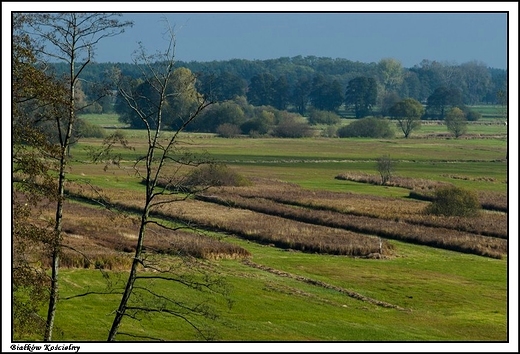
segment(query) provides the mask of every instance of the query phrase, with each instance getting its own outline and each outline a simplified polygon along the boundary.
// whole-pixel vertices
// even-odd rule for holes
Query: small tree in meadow
[[[392,118],[397,120],[398,125],[404,133],[405,138],[409,137],[412,131],[419,129],[421,125],[421,117],[424,113],[424,109],[421,103],[414,99],[410,98],[407,98],[393,105],[389,110],[389,112]]]
[[[451,133],[455,135],[455,139],[466,133],[467,129],[467,121],[466,117],[464,113],[460,108],[454,107],[448,112],[445,119],[445,123],[448,129]]]
[[[377,161],[377,170],[379,173],[381,177],[381,184],[384,185],[390,180],[394,169],[395,164],[388,155],[384,155],[384,156],[378,158]]]

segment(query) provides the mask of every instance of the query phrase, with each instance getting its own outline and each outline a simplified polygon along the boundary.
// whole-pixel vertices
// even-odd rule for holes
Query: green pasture
[[[504,113],[506,112],[506,108],[504,106],[498,105],[477,105],[475,106],[471,106],[471,109],[481,114],[483,118],[494,118],[503,119],[504,117]]]
[[[356,341],[443,342],[447,341],[504,342],[508,339],[508,318],[507,259],[499,260],[392,241],[395,254],[387,259],[364,259],[293,252],[260,245],[222,234],[216,236],[240,245],[251,252],[253,262],[293,274],[317,280],[353,291],[365,296],[402,307],[404,311],[378,306],[349,297],[341,293],[250,267],[237,260],[220,260],[211,262],[232,289],[230,294],[235,304],[230,310],[217,296],[209,298],[220,314],[218,322],[200,322],[215,331],[218,340],[234,342],[251,341]],[[396,162],[395,174],[399,176],[445,181],[474,190],[507,191],[507,165],[505,158],[508,143],[505,137],[490,137],[499,134],[497,125],[479,125],[480,134],[491,135],[484,139],[453,139],[437,138],[353,139],[319,138],[292,139],[250,138],[224,139],[208,134],[182,134],[182,147],[196,153],[208,152],[213,160],[224,162],[247,177],[275,178],[308,188],[402,197],[408,196],[408,190],[337,180],[333,177],[349,171],[377,174],[375,164],[378,157],[388,155]],[[100,292],[107,290],[107,281],[99,271],[62,269],[56,324],[58,329],[55,339],[62,341],[105,341],[120,297],[115,294],[67,298],[87,291]],[[101,139],[83,139],[72,148],[72,161],[68,175],[69,179],[107,189],[115,188],[139,192],[144,191],[133,169],[133,161],[145,153],[144,131],[122,129],[134,150],[117,148],[123,159],[119,167],[113,166],[104,171],[103,164],[90,164],[87,147],[101,145]],[[121,331],[143,336],[134,338],[120,335],[117,339],[123,341],[159,337],[174,341],[200,341],[193,329],[180,319],[165,315],[144,317],[138,322],[124,318]],[[199,294],[191,293],[176,286],[155,283],[155,287],[181,299],[204,300]],[[116,126],[116,117],[92,117],[91,122],[104,126]],[[110,272],[110,278],[114,285],[125,280],[126,274]]]
[[[469,139],[429,139],[411,138],[381,139],[351,138],[347,139],[331,138],[279,139],[271,138],[245,138],[227,139],[205,134],[187,134],[182,135],[178,145],[183,149],[198,154],[207,154],[211,160],[225,163],[249,177],[263,177],[274,178],[300,184],[305,188],[341,191],[345,190],[388,195],[408,195],[406,190],[369,186],[358,183],[334,180],[334,176],[347,172],[357,172],[377,174],[376,159],[387,154],[395,163],[394,175],[404,177],[438,180],[473,189],[504,191],[507,189],[507,163],[505,159],[507,148],[507,141],[503,138]],[[115,152],[121,155],[123,161],[119,167],[112,166],[105,172],[100,164],[94,166],[83,163],[89,160],[86,148],[101,145],[101,139],[83,139],[72,148],[73,162],[70,179],[90,181],[103,187],[136,188],[135,184],[138,180],[132,167],[135,160],[146,153],[146,148],[144,131],[125,130],[129,143],[135,150],[116,148]],[[165,132],[165,139],[171,133]]]
[[[234,304],[230,310],[217,296],[210,299],[220,315],[219,321],[199,325],[210,326],[220,340],[231,341],[506,341],[507,318],[506,261],[393,242],[397,255],[388,260],[371,260],[283,251],[275,248],[253,244],[227,236],[226,241],[239,243],[253,254],[252,261],[279,270],[325,282],[405,309],[385,308],[355,299],[331,289],[327,289],[249,267],[236,260],[214,261],[215,269],[226,278]],[[61,301],[58,308],[56,324],[61,331],[60,341],[105,341],[119,298],[115,295],[89,295]],[[121,332],[186,341],[198,340],[193,329],[181,320],[164,315],[145,317],[140,322],[124,319]],[[107,291],[107,282],[99,271],[75,270],[63,270],[61,292],[62,299],[86,291]],[[178,298],[184,298],[188,292],[177,286],[155,283],[156,290],[174,294]],[[110,271],[110,279],[114,285],[125,279],[124,275]],[[140,340],[121,335],[117,340]],[[195,293],[190,293],[191,301],[198,298]]]
[[[113,128],[121,128],[126,126],[126,124],[119,122],[119,115],[114,113],[109,114],[83,114],[79,116],[87,122],[94,125],[98,125],[102,127],[110,129]]]

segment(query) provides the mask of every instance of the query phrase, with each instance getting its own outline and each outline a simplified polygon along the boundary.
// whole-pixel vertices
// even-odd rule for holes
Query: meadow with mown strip
[[[229,286],[233,307],[215,297],[210,303],[220,315],[216,320],[197,323],[214,331],[216,341],[466,341],[505,342],[508,338],[508,212],[507,139],[496,125],[478,125],[479,135],[466,139],[445,138],[433,128],[412,139],[360,139],[313,138],[295,139],[251,138],[225,139],[206,134],[183,134],[179,146],[192,153],[207,153],[212,160],[223,163],[249,180],[250,185],[237,187],[211,187],[198,196],[163,205],[151,214],[156,220],[168,223],[174,231],[151,225],[145,244],[147,254],[160,262],[176,264],[180,273],[188,273],[199,267],[223,277]],[[56,319],[60,341],[102,341],[106,338],[135,247],[137,216],[143,204],[144,188],[132,162],[145,153],[142,131],[121,129],[133,150],[118,148],[121,158],[119,165],[89,162],[87,147],[101,146],[103,139],[83,139],[74,146],[67,188],[70,200],[65,209],[64,240],[69,249],[63,252],[61,297]],[[169,341],[198,341],[197,333],[181,319],[165,316],[143,317],[140,322],[123,321],[120,340],[142,340],[146,338],[163,338]],[[430,194],[438,185],[454,185],[477,192],[482,206],[478,217],[431,216],[424,213]],[[388,154],[396,164],[393,178],[385,187],[377,183],[376,158]],[[206,301],[201,295],[177,285],[158,282],[152,284],[181,301]],[[95,123],[109,128],[113,121],[106,124],[100,118]],[[166,169],[173,174],[177,167],[172,165]],[[45,221],[45,211],[38,220]],[[96,206],[86,200],[97,200]],[[189,173],[189,168],[177,173]]]

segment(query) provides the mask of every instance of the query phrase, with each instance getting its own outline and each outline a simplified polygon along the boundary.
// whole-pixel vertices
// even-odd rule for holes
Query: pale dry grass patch
[[[269,186],[269,180],[259,180],[254,187],[236,188],[222,188],[211,191],[216,195],[223,197],[227,195],[237,195],[247,198],[259,198],[268,199],[280,203],[299,206],[317,210],[327,210],[345,214],[370,217],[398,221],[427,226],[447,228],[459,231],[464,231],[477,234],[502,238],[508,238],[508,222],[506,213],[493,213],[482,211],[478,217],[453,217],[425,215],[424,210],[429,202],[418,200],[355,194],[346,192],[312,191],[306,190],[294,185],[281,184],[276,182]],[[487,193],[489,199],[493,197],[507,202],[507,198],[498,193]],[[487,194],[483,191],[482,196]]]
[[[348,255],[363,256],[380,251],[378,238],[345,230],[306,223],[285,218],[256,212],[249,210],[220,205],[194,200],[189,200],[175,204],[162,206],[161,211],[164,215],[175,215],[183,220],[195,223],[200,226],[236,234],[242,237],[263,243],[272,244],[284,248],[291,248],[304,251]],[[385,250],[389,250],[390,246],[385,242]]]

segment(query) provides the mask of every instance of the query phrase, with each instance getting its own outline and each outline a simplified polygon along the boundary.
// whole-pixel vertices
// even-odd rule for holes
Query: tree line
[[[215,103],[185,129],[189,131],[217,133],[227,138],[241,134],[253,136],[268,135],[278,137],[301,137],[313,135],[311,126],[319,124],[333,126],[338,124],[346,111],[351,111],[355,118],[375,117],[396,119],[406,138],[419,126],[419,120],[430,119],[445,120],[451,109],[456,108],[463,112],[464,121],[475,121],[482,116],[466,106],[461,91],[454,87],[441,86],[437,88],[422,102],[410,97],[402,98],[394,91],[398,81],[387,75],[385,87],[372,77],[361,76],[351,79],[344,88],[339,81],[320,74],[311,79],[303,77],[299,79],[292,91],[288,82],[284,76],[277,78],[269,73],[262,73],[252,77],[249,84],[227,73],[221,75],[209,74],[195,74],[190,69],[181,66],[173,70],[174,79],[167,88],[168,94],[164,111],[163,128],[175,130],[185,121],[187,112],[197,103],[198,94],[203,96]],[[127,91],[132,93],[134,100],[147,110],[153,111],[156,103],[150,99],[153,95],[153,83],[140,81],[126,77]],[[115,98],[115,112],[119,114],[119,119],[133,128],[140,129],[145,128],[142,120],[120,95]],[[357,131],[345,135],[339,132],[338,136],[365,136]],[[194,82],[188,91],[184,82]],[[499,90],[498,99],[503,99],[506,95],[501,95]],[[330,128],[329,136],[336,135]],[[378,122],[367,121],[372,125]]]
[[[395,98],[412,98],[424,103],[440,87],[457,91],[463,105],[488,104],[500,104],[500,92],[506,91],[507,81],[507,70],[490,68],[483,63],[476,61],[459,64],[424,60],[410,68],[404,68],[399,61],[391,58],[383,59],[376,63],[368,63],[354,62],[347,59],[338,59],[310,56],[297,56],[266,60],[254,60],[236,59],[224,61],[198,62],[176,62],[176,67],[185,67],[197,76],[198,91],[219,101],[230,100],[237,96],[247,96],[250,103],[256,106],[263,105],[270,105],[278,109],[285,109],[289,107],[296,112],[304,115],[308,106],[323,110],[333,111],[342,104],[345,97],[345,89],[353,79],[361,77],[373,79],[377,90],[375,105],[384,111]],[[117,66],[123,75],[135,79],[139,77],[142,69],[130,63],[93,63],[84,72],[86,82],[103,82],[113,66]],[[57,71],[64,71],[64,65],[56,65]],[[87,97],[91,96],[90,89],[84,88]]]

